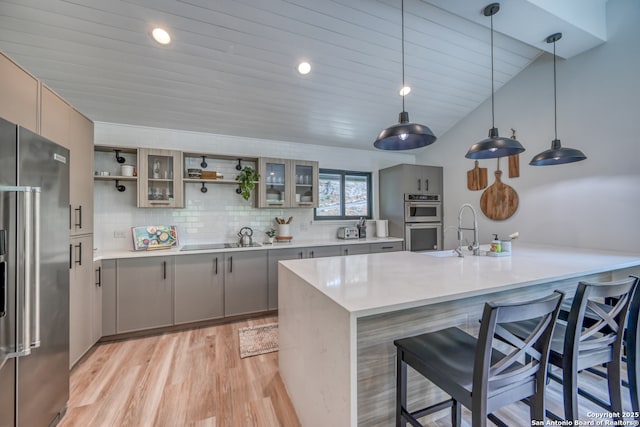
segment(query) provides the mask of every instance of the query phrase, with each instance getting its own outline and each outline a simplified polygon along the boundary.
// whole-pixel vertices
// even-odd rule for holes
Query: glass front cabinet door
[[[260,175],[258,189],[257,206],[261,208],[278,207],[288,207],[289,194],[291,190],[289,187],[289,161],[284,159],[260,158],[258,164],[258,172]]]
[[[291,208],[302,207],[310,208],[317,207],[318,201],[318,162],[267,158],[259,158],[259,172],[260,176],[257,206],[261,208]]]
[[[138,207],[149,207],[180,208],[184,208],[184,202],[182,178],[182,152],[178,151],[140,148],[139,152]]]
[[[290,198],[289,203],[290,207],[303,207],[314,208],[318,206],[318,162],[310,161],[291,160],[291,172],[290,177],[292,182],[290,187],[294,190],[290,194]]]

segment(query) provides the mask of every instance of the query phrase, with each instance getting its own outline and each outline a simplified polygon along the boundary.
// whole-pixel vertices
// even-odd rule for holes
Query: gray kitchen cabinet
[[[321,247],[295,248],[277,249],[268,251],[268,309],[273,310],[278,309],[278,262],[285,260],[311,258],[316,258],[334,256],[340,256],[340,246],[323,246]]]
[[[0,53],[0,91],[2,95],[0,98],[0,117],[29,129],[34,132],[38,132],[38,119],[39,115],[38,106],[39,82],[36,78],[6,56]]]
[[[128,259],[118,259],[117,264],[116,287],[117,325],[117,332],[120,333],[173,325],[173,296],[174,256],[165,256],[163,257],[155,257]]]
[[[370,253],[370,248],[369,244],[354,244],[350,245],[343,245],[340,247],[341,255],[346,256],[353,255],[366,254]]]
[[[183,155],[182,151],[140,148],[138,152],[138,207],[155,208],[184,208],[183,181]]]
[[[398,242],[378,243],[374,243],[370,244],[370,253],[380,253],[384,252],[403,251],[403,241],[396,241]]]
[[[224,269],[223,265],[224,255],[220,253],[175,256],[175,283],[174,312],[174,323],[178,324],[220,318],[224,316]]]
[[[94,331],[102,325],[95,325],[96,319],[96,312],[100,313],[101,307],[97,305],[100,301],[99,288],[95,285],[92,255],[93,255],[92,234],[87,236],[75,237],[70,240],[70,257],[69,266],[70,270],[69,307],[69,367],[73,366],[93,345],[98,340]]]
[[[289,248],[285,249],[268,250],[268,309],[273,310],[278,308],[278,261],[297,259],[302,259],[306,257],[306,248]]]
[[[268,258],[267,251],[261,250],[225,253],[224,258],[225,271],[224,276],[224,306],[225,316],[231,316],[264,311],[268,310]]]
[[[113,335],[117,333],[116,286],[116,260],[110,259],[101,261],[99,276],[99,280],[102,290],[102,330],[101,335],[106,336]]]
[[[81,235],[93,233],[93,147],[94,131],[93,122],[85,117],[49,88],[42,83],[41,88],[41,135],[69,149],[71,154],[68,160],[70,171],[70,235]]]
[[[389,187],[390,191],[394,191],[398,193],[421,194],[442,194],[442,167],[410,164],[400,164],[395,166],[379,170],[380,182],[384,181]]]
[[[260,158],[258,162],[258,170],[260,177],[257,187],[256,205],[260,208],[314,208],[318,206],[318,181],[319,175],[318,162],[286,159]]]

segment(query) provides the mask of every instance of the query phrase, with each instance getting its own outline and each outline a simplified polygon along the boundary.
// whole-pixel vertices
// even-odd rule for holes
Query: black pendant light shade
[[[586,156],[580,150],[562,147],[560,141],[557,137],[557,101],[556,78],[556,59],[555,42],[561,39],[562,35],[561,33],[555,33],[546,38],[546,43],[553,43],[554,51],[554,110],[555,138],[552,142],[551,148],[540,153],[533,157],[529,164],[535,166],[544,166],[570,163],[585,160]]]
[[[493,42],[493,17],[500,9],[500,3],[492,3],[485,7],[483,11],[484,16],[491,16],[491,73],[492,95],[491,99],[492,103],[492,127],[489,131],[488,138],[485,139],[471,146],[465,156],[466,158],[477,159],[481,159],[498,158],[522,153],[526,149],[517,140],[505,137],[499,137],[498,130],[495,126],[494,86],[494,65]]]
[[[486,159],[503,157],[521,153],[526,149],[515,139],[504,137],[499,137],[498,129],[494,127],[489,130],[489,137],[471,146],[465,157],[473,159]]]
[[[404,111],[399,114],[399,123],[389,127],[380,132],[374,143],[374,147],[385,150],[405,150],[419,148],[432,144],[437,139],[430,129],[424,125],[409,122],[409,114]]]
[[[562,147],[559,139],[554,139],[552,142],[552,147],[538,154],[530,161],[530,165],[537,166],[543,166],[570,163],[580,161],[586,159],[586,156],[579,150],[570,148]]]
[[[409,122],[409,116],[404,107],[404,101],[405,95],[402,95],[402,105],[403,109],[399,116],[399,123],[391,126],[381,131],[374,142],[374,147],[385,150],[407,150],[419,148],[432,144],[437,139],[428,126]],[[405,86],[404,59],[404,0],[401,1],[402,23],[402,79],[403,89]]]

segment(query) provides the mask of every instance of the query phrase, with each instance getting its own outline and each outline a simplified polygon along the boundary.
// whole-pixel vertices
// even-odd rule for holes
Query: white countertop
[[[287,268],[357,317],[387,312],[531,285],[625,268],[640,266],[640,254],[609,252],[576,248],[528,244],[513,242],[512,256],[496,257],[467,255],[463,258],[455,257],[434,257],[424,253],[400,252],[285,261],[280,262]]]
[[[208,253],[217,253],[239,251],[264,250],[274,250],[292,248],[348,245],[365,244],[392,242],[402,242],[403,238],[389,237],[380,238],[376,237],[370,237],[362,239],[310,239],[298,240],[294,238],[291,242],[268,244],[260,242],[261,246],[253,247],[246,247],[184,251],[179,250],[184,244],[177,248],[142,251],[124,250],[99,252],[95,255],[94,260],[144,257],[184,255]],[[208,243],[206,242],[189,242],[196,244]]]

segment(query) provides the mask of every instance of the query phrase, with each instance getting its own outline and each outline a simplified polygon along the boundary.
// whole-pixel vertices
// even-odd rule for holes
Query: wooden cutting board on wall
[[[480,207],[485,216],[493,220],[504,220],[512,216],[517,210],[519,202],[519,198],[517,193],[513,188],[505,184],[501,180],[502,170],[495,170],[495,182],[483,192],[480,201]]]
[[[475,160],[475,167],[471,170],[467,171],[467,185],[469,190],[475,191],[480,190],[486,188],[488,184],[487,173],[487,168],[480,168],[478,160]]]

